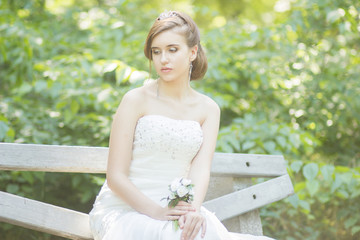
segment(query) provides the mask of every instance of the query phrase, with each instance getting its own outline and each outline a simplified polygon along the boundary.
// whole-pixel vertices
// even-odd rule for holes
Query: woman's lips
[[[173,69],[171,68],[161,68],[161,72],[162,72],[166,73],[171,71]]]

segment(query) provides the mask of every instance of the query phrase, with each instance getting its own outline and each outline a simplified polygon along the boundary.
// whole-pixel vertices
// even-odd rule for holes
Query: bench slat
[[[251,154],[227,153],[219,153],[215,153],[212,165],[212,175],[216,176],[245,177],[274,177],[283,175],[287,174],[286,163],[282,155],[273,155]]]
[[[294,190],[290,178],[288,174],[281,176],[249,187],[220,197],[209,201],[203,204],[206,208],[215,213],[218,218],[222,221],[242,214],[261,207],[266,205],[277,201],[287,197],[293,194]],[[255,200],[253,196],[256,196]]]
[[[28,228],[72,239],[93,239],[90,231],[88,214],[83,213],[63,208],[22,197],[0,191],[0,221],[1,221]]]
[[[80,240],[88,240],[93,239],[89,226],[89,218],[87,214],[59,207],[11,194],[0,191],[0,221],[47,233],[71,239]],[[235,237],[239,234],[231,232],[230,234]]]
[[[67,146],[31,144],[0,143],[0,170],[38,171],[55,172],[69,172],[92,173],[105,173],[108,153],[108,148],[102,147]],[[213,176],[228,176],[269,177],[280,176],[286,174],[286,167],[284,158],[280,155],[239,154],[233,153],[215,153],[211,172]]]
[[[108,149],[101,147],[66,146],[52,145],[28,144],[0,143],[0,169],[7,170],[32,171],[61,172],[73,172],[104,173],[106,168]]]

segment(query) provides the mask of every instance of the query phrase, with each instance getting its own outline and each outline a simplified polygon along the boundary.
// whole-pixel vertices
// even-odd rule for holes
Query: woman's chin
[[[162,74],[164,75],[160,75],[160,79],[163,81],[167,82],[171,82],[176,80],[176,78],[170,74]]]

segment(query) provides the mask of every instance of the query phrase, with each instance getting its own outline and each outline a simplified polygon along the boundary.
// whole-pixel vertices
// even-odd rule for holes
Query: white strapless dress
[[[202,128],[198,122],[190,120],[177,120],[159,115],[145,115],[138,120],[135,132],[133,146],[133,157],[130,169],[129,179],[146,195],[161,206],[166,206],[168,201],[160,200],[169,195],[168,185],[176,178],[187,176],[191,162],[194,157],[197,153],[202,143]],[[174,231],[172,222],[156,220],[137,212],[124,202],[109,189],[106,180],[95,201],[93,208],[89,214],[90,218],[90,227],[93,233],[95,240],[175,240],[180,239],[181,230]],[[263,236],[254,236],[246,234],[239,234],[229,233],[226,229],[213,213],[202,207],[202,211],[207,221],[207,229],[205,237],[201,239],[200,232],[195,240],[232,240],[241,239],[260,240],[271,239]]]

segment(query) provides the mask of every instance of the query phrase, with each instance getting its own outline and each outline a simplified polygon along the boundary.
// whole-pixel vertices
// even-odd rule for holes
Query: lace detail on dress
[[[138,120],[134,138],[134,151],[154,153],[154,151],[160,154],[162,153],[168,156],[170,160],[176,160],[179,158],[192,160],[198,151],[201,145],[203,139],[201,126],[197,121],[189,120],[178,120],[159,115],[145,115]]]

